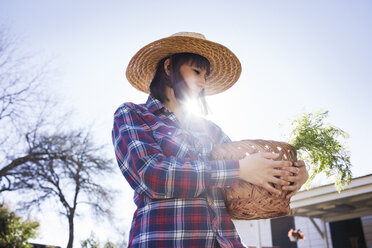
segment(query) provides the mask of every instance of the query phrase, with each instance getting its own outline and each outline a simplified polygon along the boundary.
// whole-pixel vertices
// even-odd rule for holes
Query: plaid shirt
[[[216,124],[199,117],[194,117],[187,123],[180,124],[175,115],[171,112],[159,101],[150,96],[146,103],[138,105],[131,103],[125,103],[119,107],[114,116],[113,139],[117,161],[121,171],[130,185],[134,190],[134,201],[137,207],[133,218],[129,241],[129,247],[219,247],[244,247],[226,210],[221,188],[232,186],[238,182],[239,165],[237,160],[210,161],[210,153],[214,145],[231,141]]]

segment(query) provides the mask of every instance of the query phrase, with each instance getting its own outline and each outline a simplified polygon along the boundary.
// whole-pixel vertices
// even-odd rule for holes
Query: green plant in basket
[[[324,121],[328,115],[328,111],[320,111],[316,113],[307,113],[302,115],[297,119],[292,122],[292,131],[289,142],[297,151],[299,160],[304,160],[308,168],[309,174],[309,179],[307,182],[307,187],[309,187],[311,182],[317,174],[324,173],[328,177],[334,176],[335,186],[339,192],[347,185],[351,182],[351,171],[350,154],[345,147],[343,140],[348,138],[348,134],[341,129],[325,123]]]

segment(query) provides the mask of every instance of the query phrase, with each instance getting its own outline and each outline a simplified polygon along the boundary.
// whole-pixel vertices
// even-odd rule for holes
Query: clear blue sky
[[[372,114],[371,106],[372,80],[372,1],[294,1],[235,1],[143,1],[73,1],[9,0],[0,2],[0,23],[10,29],[12,34],[19,37],[19,47],[26,53],[34,56],[34,63],[44,63],[51,59],[49,82],[50,89],[58,94],[66,108],[75,108],[77,115],[76,122],[83,125],[95,122],[94,130],[99,140],[109,143],[113,112],[123,101],[144,102],[147,96],[137,91],[129,85],[125,77],[125,68],[131,57],[143,46],[153,41],[181,31],[191,31],[203,33],[209,39],[225,45],[237,55],[241,62],[243,70],[240,80],[228,91],[208,99],[213,113],[210,118],[220,125],[233,140],[248,138],[259,138],[283,140],[283,131],[277,124],[288,121],[301,111],[330,110],[329,122],[341,128],[350,134],[348,145],[351,151],[354,177],[372,173],[368,155],[371,149],[372,133],[370,129]],[[131,192],[123,178],[119,174],[117,184],[127,192],[122,201],[129,210],[126,221],[130,220],[132,213]],[[55,227],[55,231],[60,238],[49,239],[45,229],[42,241],[65,246],[67,234]],[[88,232],[79,232],[74,245],[79,246],[78,238],[82,239],[88,236]],[[52,230],[58,223],[47,229]]]

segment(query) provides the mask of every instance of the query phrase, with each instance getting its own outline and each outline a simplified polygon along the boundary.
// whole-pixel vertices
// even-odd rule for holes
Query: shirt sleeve
[[[207,124],[210,128],[209,131],[211,138],[212,136],[214,140],[216,145],[227,143],[231,142],[231,139],[229,137],[218,125],[211,121],[207,120]]]
[[[161,148],[154,139],[150,129],[138,113],[127,105],[122,105],[115,113],[112,135],[116,158],[121,171],[131,186],[137,193],[146,195],[151,198],[186,198],[197,197],[209,187],[226,187],[234,185],[238,182],[239,163],[235,160],[209,161],[194,161],[189,158],[167,157],[163,154]]]

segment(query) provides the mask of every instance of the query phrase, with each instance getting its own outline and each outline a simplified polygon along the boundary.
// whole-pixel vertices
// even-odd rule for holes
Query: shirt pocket
[[[170,157],[168,156],[173,156],[183,158],[190,158],[190,153],[189,148],[190,146],[187,135],[180,129],[175,127],[159,126],[153,133],[154,138],[162,150],[165,156]]]

